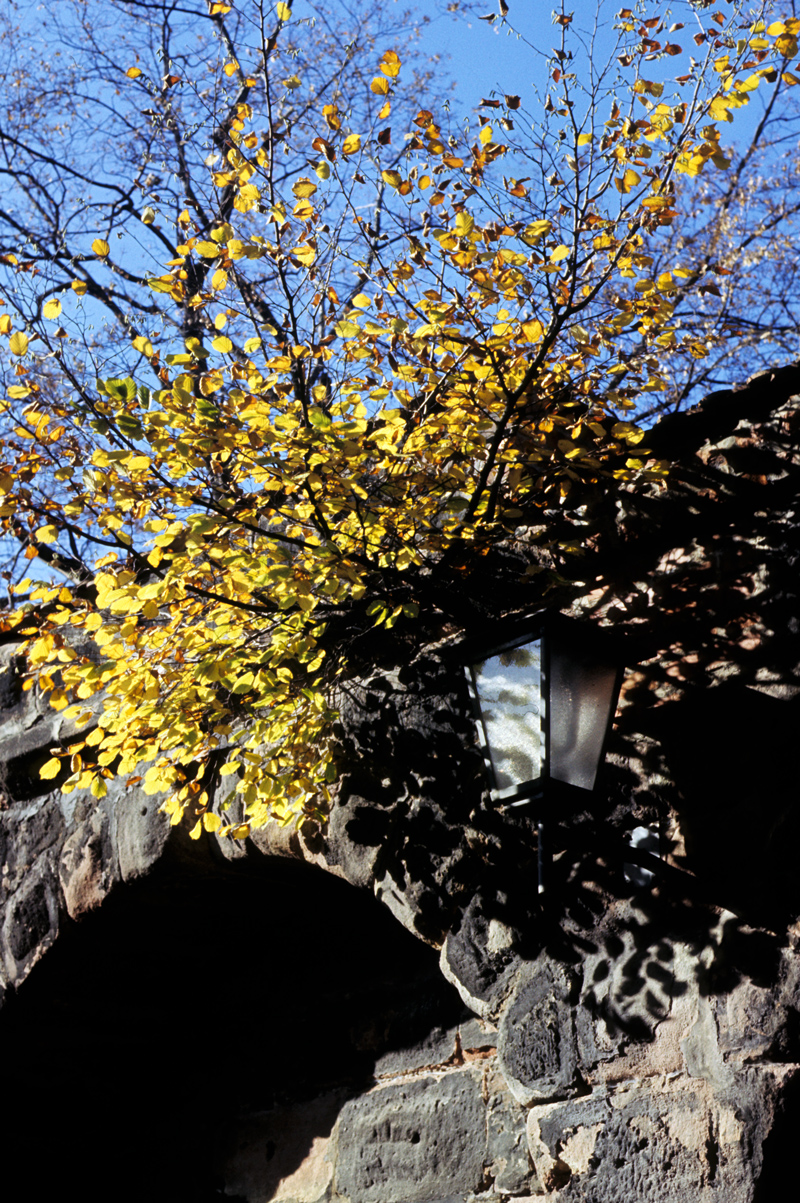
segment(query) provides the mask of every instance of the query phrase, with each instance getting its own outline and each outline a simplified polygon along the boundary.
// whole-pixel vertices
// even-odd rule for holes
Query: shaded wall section
[[[144,880],[119,888],[100,910],[64,927],[58,941],[4,1008],[2,1050],[2,1178],[10,1197],[44,1199],[75,1191],[83,1199],[209,1201],[241,1184],[249,1197],[268,1198],[326,1143],[341,1107],[402,1061],[404,1049],[415,1046],[419,1063],[443,1061],[452,1055],[464,1005],[438,972],[435,953],[405,931],[373,898],[312,868],[272,860],[264,874],[231,870],[193,876],[163,864]],[[309,1183],[331,1177],[328,1164],[303,1171]]]

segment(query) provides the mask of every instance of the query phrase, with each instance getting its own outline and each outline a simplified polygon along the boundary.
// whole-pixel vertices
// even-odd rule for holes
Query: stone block
[[[274,1203],[318,1203],[329,1198],[333,1167],[330,1156],[332,1131],[345,1097],[342,1093],[330,1092],[305,1103],[276,1108],[243,1118],[230,1128],[226,1136],[222,1175],[226,1196],[259,1203],[267,1199]]]
[[[126,793],[124,783],[118,778],[109,783],[108,793],[103,800],[104,807],[111,818],[111,830],[122,880],[128,881],[146,874],[158,860],[164,851],[171,831],[167,818],[158,811],[162,801],[162,795],[151,795]]]
[[[487,1074],[485,1087],[487,1100],[487,1168],[495,1193],[520,1195],[527,1194],[536,1184],[536,1179],[529,1153],[526,1130],[527,1111],[513,1097],[501,1074],[491,1070]]]
[[[446,1027],[434,1023],[421,1038],[413,1040],[413,1027],[409,1027],[408,1037],[403,1038],[401,1024],[393,1024],[389,1035],[400,1041],[400,1047],[390,1048],[379,1055],[376,1059],[374,1071],[376,1077],[412,1072],[442,1064],[452,1057],[455,1050],[458,1026]]]
[[[489,1022],[471,1018],[463,1022],[459,1028],[460,1047],[465,1051],[486,1052],[497,1047],[497,1029]]]
[[[52,866],[46,857],[42,857],[28,872],[24,882],[7,903],[3,931],[6,970],[11,980],[18,984],[56,938],[59,924],[57,888],[53,879]]]
[[[514,932],[498,919],[486,917],[479,894],[470,903],[463,914],[458,931],[447,936],[442,948],[440,966],[444,975],[459,991],[466,1005],[485,1020],[494,1018],[515,985],[521,962],[514,949]]]
[[[570,1097],[586,1089],[578,1073],[578,1060],[574,1021],[577,981],[568,969],[544,956],[526,967],[524,977],[518,984],[500,1020],[498,1042],[498,1063],[515,1098],[524,1105],[547,1099]]]
[[[455,1071],[441,1078],[428,1076],[373,1091],[345,1104],[338,1121],[335,1181],[335,1192],[354,1203],[432,1203],[443,1198],[443,1188],[460,1201],[465,1194],[481,1189],[487,1148],[485,1115],[479,1080],[468,1071]]]
[[[79,825],[63,844],[59,865],[59,877],[68,913],[74,919],[100,905],[109,892],[116,879],[115,860],[111,843],[108,816],[104,810],[98,808]]]
[[[707,1083],[685,1078],[655,1078],[606,1092],[601,1088],[581,1099],[553,1102],[532,1108],[528,1117],[529,1149],[544,1191],[564,1203],[720,1203],[752,1203],[763,1164],[763,1141],[770,1130],[785,1080],[790,1079],[797,1067],[770,1067],[739,1080],[735,1091],[717,1097]]]

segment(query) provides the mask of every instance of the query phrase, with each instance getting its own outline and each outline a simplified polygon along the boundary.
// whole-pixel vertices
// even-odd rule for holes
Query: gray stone
[[[469,1019],[459,1026],[459,1037],[462,1050],[480,1052],[496,1048],[497,1042],[497,1029],[490,1023],[477,1019]]]
[[[486,919],[482,897],[478,894],[471,901],[462,916],[458,931],[447,936],[442,948],[440,963],[443,974],[458,990],[467,1006],[482,1018],[490,1019],[494,1018],[515,984],[521,960],[514,950],[514,932],[497,918]]]
[[[536,1177],[529,1154],[526,1129],[527,1111],[514,1098],[501,1074],[491,1070],[487,1074],[485,1089],[487,1098],[487,1131],[488,1151],[487,1170],[495,1191],[504,1195],[528,1193],[536,1183]]]
[[[52,874],[52,868],[47,858],[43,856],[26,876],[24,883],[14,894],[7,905],[3,931],[6,970],[10,979],[19,983],[45,951],[56,939],[59,923],[57,890]]]
[[[57,711],[51,707],[47,696],[34,688],[23,692],[18,667],[18,644],[12,644],[0,648],[0,695],[3,720],[0,730],[0,761],[8,779],[7,785],[12,799],[19,797],[23,800],[47,793],[53,783],[42,783],[38,774],[39,767],[50,757],[50,749],[75,736],[80,731],[74,720],[66,718],[63,711]],[[84,704],[87,710],[97,712],[101,704],[101,698],[92,698]],[[91,728],[82,725],[80,732],[84,737]]]
[[[333,1168],[331,1157],[331,1135],[345,1096],[335,1091],[300,1105],[280,1107],[243,1118],[231,1125],[224,1139],[225,1150],[222,1159],[226,1195],[256,1203],[268,1199],[273,1203],[317,1203],[329,1199]]]
[[[499,1065],[515,1098],[525,1105],[541,1100],[571,1097],[586,1089],[578,1073],[577,1045],[574,1027],[574,1009],[577,996],[577,981],[569,970],[543,955],[537,961],[528,965],[500,1020],[498,1044]]]
[[[102,804],[112,818],[111,830],[121,877],[125,882],[146,874],[161,857],[170,836],[171,829],[165,816],[158,811],[163,795],[146,795],[141,792],[126,791],[123,780],[115,779],[109,783],[108,793]]]
[[[88,818],[81,822],[64,843],[59,862],[59,876],[67,910],[71,918],[76,918],[100,905],[117,879],[108,816],[102,808],[97,807]]]
[[[728,1097],[717,1097],[705,1083],[685,1078],[656,1078],[643,1083],[629,1083],[614,1091],[599,1090],[580,1100],[555,1102],[531,1108],[528,1119],[529,1148],[542,1186],[565,1203],[714,1203],[752,1203],[763,1165],[763,1144],[770,1132],[786,1082],[797,1072],[797,1067],[767,1067],[743,1076]]]
[[[487,1144],[485,1119],[480,1084],[469,1071],[459,1071],[442,1078],[426,1077],[376,1090],[345,1104],[337,1124],[336,1192],[354,1203],[432,1203],[443,1198],[442,1187],[453,1193],[475,1191],[481,1188]]]
[[[392,1048],[381,1054],[376,1059],[374,1071],[376,1077],[412,1072],[446,1063],[454,1054],[458,1030],[457,1025],[449,1028],[434,1023],[422,1039],[399,1048]]]

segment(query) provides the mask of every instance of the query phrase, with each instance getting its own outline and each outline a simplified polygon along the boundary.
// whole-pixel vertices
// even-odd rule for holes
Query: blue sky
[[[473,110],[483,98],[500,93],[520,95],[524,106],[533,102],[535,83],[542,87],[546,80],[546,59],[559,44],[560,31],[553,18],[557,4],[550,0],[508,0],[508,24],[498,18],[492,23],[470,16],[434,15],[422,33],[422,44],[431,55],[440,54],[445,58],[444,66],[454,83],[453,109]],[[691,5],[685,0],[679,0],[661,11],[676,23],[683,20],[686,28],[673,34],[673,40],[683,45],[685,55],[652,63],[651,78],[665,80],[688,69],[689,52],[696,50],[691,40]],[[597,31],[594,52],[596,60],[613,54],[614,40],[613,23],[621,1],[598,0],[602,19]],[[739,143],[755,128],[766,88],[753,96],[749,108],[741,112],[730,132],[731,139]],[[569,45],[576,51],[576,35],[589,36],[597,5],[573,0],[574,19],[569,31]],[[498,0],[488,0],[478,8],[480,14],[499,13]],[[415,4],[421,15],[431,16],[431,4]]]

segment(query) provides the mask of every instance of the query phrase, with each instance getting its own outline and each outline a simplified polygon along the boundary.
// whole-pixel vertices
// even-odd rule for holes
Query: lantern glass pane
[[[612,664],[601,662],[591,656],[585,648],[553,640],[550,651],[551,708],[550,725],[550,751],[551,777],[588,790],[593,789],[617,693],[617,668]]]
[[[544,700],[542,685],[541,640],[535,640],[527,644],[501,652],[473,666],[473,674],[478,702],[498,791],[513,790],[526,782],[539,778],[542,773]]]

